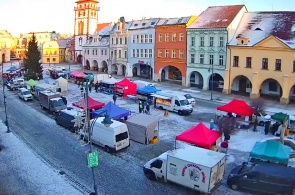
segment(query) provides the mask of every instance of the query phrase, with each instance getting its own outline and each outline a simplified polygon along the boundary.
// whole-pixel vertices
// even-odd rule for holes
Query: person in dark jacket
[[[146,106],[146,114],[150,114],[150,105],[147,101]]]
[[[141,101],[139,101],[139,113],[142,113],[144,107],[143,106],[143,102]]]
[[[265,121],[265,130],[264,128],[265,135],[267,135],[269,131],[270,127],[270,125],[271,121]]]
[[[97,81],[95,84],[95,91],[98,92],[99,85]]]
[[[113,96],[113,100],[114,104],[116,104],[117,96],[114,92]]]

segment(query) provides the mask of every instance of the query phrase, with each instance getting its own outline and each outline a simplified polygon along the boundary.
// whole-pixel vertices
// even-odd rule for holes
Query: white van
[[[115,152],[122,149],[127,147],[130,146],[129,134],[128,129],[126,124],[118,121],[112,120],[114,122],[108,127],[104,126],[104,124],[100,123],[103,121],[104,117],[99,117],[96,121],[93,127],[92,137],[91,135],[92,142],[103,147],[104,147],[107,152]]]
[[[137,89],[147,87],[145,86],[150,86],[154,87],[156,86],[152,83],[145,81],[139,80],[135,80],[137,81],[132,81],[137,85]]]
[[[28,90],[25,88],[19,88],[18,90],[18,94],[19,98],[20,98],[26,101],[31,100],[33,100],[33,97],[29,90]]]

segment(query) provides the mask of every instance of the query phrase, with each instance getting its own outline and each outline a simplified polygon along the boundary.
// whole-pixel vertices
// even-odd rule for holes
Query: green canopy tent
[[[283,123],[285,119],[288,120],[289,119],[289,115],[285,114],[286,113],[278,112],[280,113],[275,113],[275,114],[271,116],[271,118],[280,122],[281,123]]]
[[[269,141],[261,142],[256,142],[250,154],[250,158],[254,158],[267,161],[271,161],[281,163],[288,163],[291,151],[291,148],[282,144],[279,142],[268,140]]]
[[[32,79],[28,80],[30,81],[26,81],[26,84],[30,86],[31,87],[38,85],[38,81],[36,81]]]

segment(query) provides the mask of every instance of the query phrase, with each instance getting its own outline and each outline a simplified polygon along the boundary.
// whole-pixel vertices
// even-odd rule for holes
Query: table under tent
[[[64,77],[59,77],[55,82],[55,84],[57,87],[58,85],[61,90],[60,92],[63,93],[67,92],[68,88],[68,83],[67,79],[63,78]]]
[[[142,88],[137,89],[137,100],[147,101],[146,100],[146,99],[150,99],[152,103],[153,100],[153,96],[152,95],[157,92],[160,91],[161,91],[161,90],[154,88],[156,87],[151,86],[147,86]]]
[[[118,120],[123,120],[121,119],[127,120],[128,116],[132,115],[131,114],[131,111],[127,110],[116,105],[111,102],[110,102],[107,104],[102,108],[92,113],[92,114],[94,118],[106,116],[105,115],[107,112],[111,119]]]
[[[74,71],[70,73],[70,80],[72,80],[73,78],[74,82],[75,83],[81,83],[81,85],[84,81],[84,78],[86,75],[84,72]]]
[[[102,81],[101,82],[101,92],[105,93],[106,94],[113,94],[114,92],[114,87],[116,82],[119,82],[114,78],[113,77]]]
[[[115,93],[119,96],[121,96],[125,98],[129,96],[127,95],[136,95],[136,87],[137,85],[126,78],[125,78],[120,81],[115,83]]]
[[[218,145],[222,142],[222,134],[220,131],[212,130],[211,130],[202,123],[197,124],[199,125],[194,126],[180,134],[181,135],[177,135],[175,141],[175,149],[176,147],[176,140],[181,141],[197,146],[202,148],[216,150]]]
[[[157,143],[159,139],[159,117],[158,117],[151,115],[142,114],[138,114],[133,116],[129,119],[126,122],[127,127],[128,127],[130,139],[134,141],[139,143],[146,144]]]
[[[92,113],[97,110],[100,109],[105,106],[105,103],[101,102],[95,100],[90,97],[88,97],[89,108],[90,112],[90,119],[92,119]],[[72,103],[72,105],[84,110],[86,109],[86,99],[84,98],[83,100],[76,102]]]

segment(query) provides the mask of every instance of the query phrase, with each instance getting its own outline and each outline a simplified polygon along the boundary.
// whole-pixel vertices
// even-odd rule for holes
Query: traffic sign
[[[87,156],[88,162],[88,166],[89,168],[93,167],[98,166],[98,152],[96,151],[91,152],[93,153],[88,153]]]

